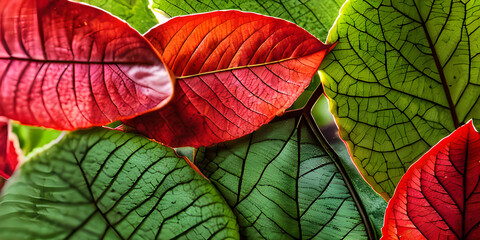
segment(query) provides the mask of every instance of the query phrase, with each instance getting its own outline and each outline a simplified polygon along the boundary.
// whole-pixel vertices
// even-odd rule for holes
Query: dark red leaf
[[[61,0],[1,0],[0,5],[0,115],[28,124],[67,130],[98,125],[103,125],[113,121],[130,117],[158,108],[165,104],[173,92],[169,74],[156,52],[146,40],[126,23],[99,9],[82,4]]]
[[[146,135],[170,146],[203,146],[237,138],[252,132],[278,115],[282,114],[296,99],[308,85],[330,46],[325,45],[306,31],[292,23],[279,19],[256,14],[237,11],[219,11],[208,13],[177,17],[153,29],[145,35],[162,55],[165,62],[176,76],[177,81],[174,99],[165,107],[156,111],[125,122]]]
[[[19,160],[19,151],[21,151],[18,146],[18,142],[16,138],[11,131],[9,120],[3,117],[0,117],[0,176],[7,179],[12,175],[18,164]]]
[[[386,211],[385,222],[383,229],[383,239],[480,239],[480,135],[475,129],[471,120],[467,125],[461,127],[436,145],[420,159],[408,169],[398,185]]]

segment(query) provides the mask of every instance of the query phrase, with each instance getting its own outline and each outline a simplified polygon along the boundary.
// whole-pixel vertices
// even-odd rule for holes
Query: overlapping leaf
[[[0,114],[19,121],[25,124],[38,125],[67,130],[95,125],[103,125],[113,121],[140,114],[163,105],[173,92],[169,75],[154,49],[141,35],[124,22],[101,10],[82,4],[61,0],[21,0],[21,1],[0,1]]]
[[[231,0],[227,1],[221,0],[210,0],[206,1],[188,0],[153,0],[153,9],[158,9],[170,16],[184,15],[202,12],[207,12],[217,10],[221,10],[236,9],[246,11],[259,13],[265,15],[281,18],[292,22],[305,29],[321,40],[326,39],[329,30],[333,24],[338,14],[340,7],[344,2],[344,0],[311,0],[307,1],[291,0],[266,1],[250,0]]]
[[[11,131],[11,127],[8,119],[4,118],[5,117],[0,117],[0,177],[7,179],[11,176],[19,163],[19,159],[21,155],[21,151],[18,147],[18,142],[16,138]]]
[[[78,0],[83,2],[99,7],[128,22],[130,25],[141,33],[145,32],[158,23],[152,11],[148,6],[150,4],[148,0]]]
[[[479,184],[480,178],[480,135],[473,126],[471,121],[444,139],[436,145],[413,165],[409,169],[401,180],[387,208],[383,231],[384,239],[480,239],[480,188]]]
[[[153,0],[152,8],[156,11],[159,11],[170,16],[176,16],[218,10],[236,9],[284,19],[294,23],[303,28],[316,37],[324,41],[338,14],[340,7],[344,2],[344,0],[311,0],[307,1],[289,0],[268,1],[248,0],[231,0],[227,1],[219,0],[200,1],[192,0],[178,0],[174,1],[164,0]],[[315,74],[310,85],[297,99],[294,103],[291,108],[296,109],[303,107],[319,84],[319,75]]]
[[[237,138],[252,132],[278,115],[291,105],[308,85],[329,48],[307,32],[294,24],[280,19],[236,11],[218,11],[209,13],[174,18],[148,32],[145,36],[160,52],[166,64],[176,76],[177,82],[174,98],[168,105],[161,109],[127,121],[126,124],[134,127],[140,132],[170,146],[203,146]]]
[[[242,236],[249,239],[367,239],[368,234],[366,229],[371,226],[369,222],[365,223],[358,208],[360,203],[356,202],[336,164],[315,136],[303,117],[297,117],[270,123],[264,126],[257,131],[240,139],[220,144],[210,148],[200,150],[195,159],[195,163],[222,193],[236,214],[238,219]]]
[[[176,156],[173,150],[157,144],[137,135],[104,129],[93,129],[69,134],[57,144],[33,157],[23,164],[10,180],[0,199],[0,239],[175,239],[215,239],[238,238],[238,228],[235,217],[225,201],[212,184],[189,167],[185,160]]]
[[[396,185],[409,166],[431,147],[461,124],[470,119],[480,119],[480,79],[478,75],[480,68],[480,48],[475,44],[480,38],[480,31],[477,31],[480,20],[479,1],[462,2],[458,0],[426,1],[405,0],[401,1],[364,1],[352,0],[345,4],[327,42],[338,42],[335,50],[331,52],[325,62],[322,78],[326,92],[331,101],[331,109],[337,119],[342,137],[348,144],[354,160],[367,181],[387,200],[392,195]]]

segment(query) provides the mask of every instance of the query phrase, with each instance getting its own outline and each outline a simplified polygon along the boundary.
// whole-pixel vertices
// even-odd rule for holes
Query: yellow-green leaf
[[[480,46],[476,43],[480,42],[480,18],[479,1],[442,0],[436,1],[416,1],[412,0],[392,1],[368,1],[350,0],[343,7],[340,15],[327,40],[328,43],[339,42],[323,62],[321,75],[327,96],[331,99],[331,110],[337,120],[342,138],[347,142],[354,161],[367,181],[387,200],[391,197],[397,184],[407,168],[432,146],[455,129],[470,119],[480,120]]]

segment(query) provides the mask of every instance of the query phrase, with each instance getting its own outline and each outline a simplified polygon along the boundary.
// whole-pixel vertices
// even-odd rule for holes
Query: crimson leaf
[[[177,17],[149,31],[145,36],[160,52],[167,65],[175,75],[177,80],[174,99],[165,107],[157,111],[126,121],[126,124],[132,126],[142,133],[172,147],[187,146],[204,146],[237,138],[249,134],[285,111],[303,91],[307,87],[325,55],[331,46],[325,45],[306,31],[294,24],[281,19],[237,11],[217,11],[208,13]]]
[[[82,4],[61,0],[23,0],[19,1],[0,1],[0,115],[31,125],[37,125],[66,130],[92,126],[104,125],[113,121],[130,117],[158,108],[166,103],[173,91],[169,75],[158,55],[148,42],[126,23],[99,9]]]
[[[418,161],[410,167],[399,183],[395,192],[387,207],[383,231],[384,239],[480,239],[480,233],[480,184],[480,135],[475,129],[471,120],[467,125],[461,127],[437,144]]]

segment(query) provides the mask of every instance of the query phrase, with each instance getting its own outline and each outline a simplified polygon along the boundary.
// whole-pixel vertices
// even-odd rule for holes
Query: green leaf
[[[292,22],[307,30],[316,37],[323,41],[326,37],[329,30],[338,15],[340,7],[345,0],[281,0],[277,1],[263,0],[208,0],[204,1],[190,0],[153,0],[152,9],[158,9],[172,17],[181,15],[218,10],[234,9],[259,13],[265,15],[281,18]]]
[[[328,101],[324,94],[322,95],[315,104],[311,110],[311,114],[314,119],[317,126],[325,139],[335,152],[344,168],[346,173],[351,181],[363,204],[367,213],[378,236],[382,236],[382,230],[385,212],[387,204],[381,196],[377,194],[363,178],[352,161],[350,155],[346,146],[340,138],[338,134],[338,130],[335,124],[333,117],[329,112],[328,105]]]
[[[331,151],[326,151],[317,139],[303,116],[274,122],[264,126],[258,131],[237,140],[226,142],[210,148],[203,148],[197,154],[195,163],[210,180],[216,185],[236,214],[240,227],[241,236],[251,239],[302,239],[367,239],[367,226],[372,236],[370,223],[365,224],[365,213],[363,220],[358,208],[360,203],[355,201],[356,196],[350,191],[337,163],[330,157]]]
[[[480,47],[477,43],[480,39],[480,31],[476,31],[480,24],[479,1],[422,1],[405,0],[401,1],[385,1],[372,6],[368,1],[351,0],[345,4],[335,25],[331,30],[327,43],[339,42],[323,62],[321,75],[327,95],[331,100],[331,111],[336,117],[342,138],[347,142],[354,161],[367,181],[387,200],[391,197],[397,184],[409,166],[431,147],[457,127],[472,118],[478,120],[480,116],[480,80],[478,76],[480,68]]]
[[[61,131],[39,127],[28,126],[16,124],[12,124],[12,130],[17,136],[19,140],[19,143],[24,155],[27,155],[35,149],[43,146],[49,143],[61,135]]]
[[[318,127],[321,128],[330,124],[334,124],[334,120],[333,116],[329,113],[328,99],[322,94],[315,104],[313,106],[311,110],[312,116],[313,116]]]
[[[112,14],[124,20],[130,24],[134,28],[143,34],[158,23],[158,21],[153,13],[149,7],[149,0],[78,0],[76,1],[87,3],[91,5],[96,6],[111,13]]]
[[[238,228],[235,217],[223,198],[211,183],[192,170],[182,158],[177,157],[172,149],[157,144],[137,135],[104,129],[95,128],[69,134],[50,148],[31,157],[9,181],[0,198],[0,239],[170,239],[174,238],[189,239],[210,238],[215,239],[238,238]]]

